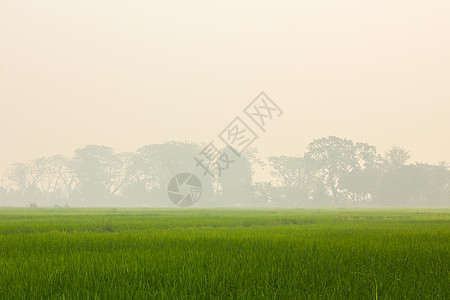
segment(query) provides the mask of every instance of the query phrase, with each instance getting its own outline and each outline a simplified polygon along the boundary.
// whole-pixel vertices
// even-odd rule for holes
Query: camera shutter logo
[[[202,192],[202,188],[200,180],[197,177],[190,173],[180,173],[171,179],[168,185],[168,195],[170,200],[176,205],[182,207],[188,207],[193,205],[197,203],[201,196]]]

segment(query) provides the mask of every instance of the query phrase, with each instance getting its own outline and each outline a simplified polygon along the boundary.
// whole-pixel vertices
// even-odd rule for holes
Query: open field
[[[351,209],[310,210],[296,209],[45,209],[0,209],[0,299],[41,298],[71,299],[154,298],[180,299],[201,298],[281,298],[390,299],[450,299],[450,209]]]

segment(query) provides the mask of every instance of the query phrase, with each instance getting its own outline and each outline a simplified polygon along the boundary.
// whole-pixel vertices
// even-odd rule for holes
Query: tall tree
[[[220,197],[229,204],[233,203],[237,204],[241,204],[252,201],[254,197],[252,185],[253,181],[252,177],[253,173],[252,164],[244,153],[239,157],[233,157],[233,161],[227,169],[223,170],[217,180],[220,188]],[[231,151],[224,150],[230,153]]]
[[[408,151],[403,148],[396,146],[391,147],[388,151],[387,150],[384,156],[384,160],[385,166],[387,170],[393,170],[398,169],[406,165],[407,161],[410,159],[410,155]]]
[[[176,175],[184,172],[191,173],[197,176],[201,182],[202,186],[202,199],[212,198],[214,191],[211,178],[203,174],[203,169],[197,166],[196,158],[205,146],[194,143],[184,142],[177,142],[173,141],[162,144],[155,144],[143,146],[137,150],[137,154],[134,165],[138,173],[138,180],[145,183],[145,188],[150,190],[157,195],[159,199],[167,199],[167,186],[170,180]],[[140,194],[142,194],[143,187],[140,183],[135,186],[141,189]]]
[[[70,199],[76,187],[79,182],[79,180],[76,174],[71,165],[71,159],[64,157],[60,155],[56,155],[52,157],[55,166],[55,170],[57,173],[60,180],[61,190],[61,197]]]
[[[324,184],[331,193],[335,203],[339,200],[344,201],[346,197],[345,192],[340,186],[340,179],[354,170],[362,169],[370,165],[376,165],[376,148],[364,143],[358,143],[354,144],[351,140],[340,138],[333,136],[323,138],[314,140],[308,145],[305,157],[316,162]]]
[[[441,166],[436,166],[417,163],[408,165],[395,169],[387,171],[383,176],[375,191],[376,201],[381,204],[396,205],[405,205],[418,204],[422,205],[439,204],[449,204],[446,190],[450,183],[449,171],[445,168]]]
[[[45,158],[38,158],[26,163],[16,163],[9,169],[7,174],[8,178],[22,195],[30,198],[37,197],[42,195],[39,189],[39,184],[42,177],[44,173],[44,168]]]
[[[359,202],[368,201],[372,200],[377,186],[381,179],[383,174],[381,169],[377,168],[368,167],[364,169],[355,169],[348,173],[342,176],[339,182],[340,183],[340,187],[348,191],[351,197],[354,202]]]
[[[286,202],[293,204],[300,200],[300,201],[304,202],[313,196],[314,189],[317,183],[317,179],[315,169],[314,162],[303,157],[279,156],[269,156],[269,162],[273,170],[271,173],[277,180],[283,191]]]
[[[115,154],[112,148],[104,146],[94,145],[89,145],[76,150],[71,165],[79,180],[80,191],[84,199],[106,199],[118,195],[120,190],[126,183],[130,176],[130,169],[133,155],[127,153],[119,154]]]
[[[173,141],[162,144],[154,144],[143,146],[137,150],[137,157],[135,161],[136,168],[140,169],[141,179],[146,181],[149,187],[158,189],[165,190],[167,184],[172,177],[182,172],[192,172],[195,168],[196,164],[194,158],[201,150],[200,146],[194,143],[180,142]]]

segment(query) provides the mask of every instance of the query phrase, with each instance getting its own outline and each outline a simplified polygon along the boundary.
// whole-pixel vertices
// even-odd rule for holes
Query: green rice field
[[[188,209],[24,209],[2,208],[0,212],[0,299],[255,299],[450,299],[450,209],[204,209],[200,208]]]

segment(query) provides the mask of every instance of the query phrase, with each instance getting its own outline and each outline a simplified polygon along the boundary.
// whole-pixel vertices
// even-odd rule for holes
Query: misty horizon
[[[177,140],[208,142],[250,101],[262,90],[282,106],[285,114],[255,145],[263,155],[298,155],[314,137],[337,136],[376,145],[381,153],[395,144],[410,151],[412,161],[435,163],[450,160],[449,118],[450,40],[446,28],[450,28],[450,4],[442,1],[410,1],[361,3],[347,0],[337,5],[330,1],[324,3],[284,1],[283,5],[261,1],[214,3],[202,1],[171,3],[140,2],[134,3],[113,3],[101,0],[72,3],[31,3],[8,1],[0,3],[0,138],[0,172],[4,173],[13,163],[54,154],[70,155],[74,149],[91,144],[109,145],[120,152],[132,151],[142,145]]]
[[[436,165],[410,162],[410,154],[406,149],[394,146],[384,153],[378,153],[375,146],[361,142],[330,136],[312,140],[303,155],[262,157],[256,147],[249,145],[239,153],[235,145],[228,145],[221,149],[215,147],[214,142],[202,144],[174,141],[168,143],[144,145],[133,152],[116,152],[113,148],[100,145],[89,145],[76,149],[71,157],[53,155],[15,164],[8,170],[5,184],[3,175],[0,193],[1,206],[42,207],[170,207],[174,206],[223,207],[261,206],[322,207],[345,206],[349,207],[412,206],[450,206],[450,165],[445,161]]]

